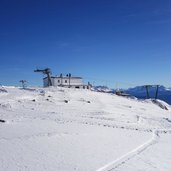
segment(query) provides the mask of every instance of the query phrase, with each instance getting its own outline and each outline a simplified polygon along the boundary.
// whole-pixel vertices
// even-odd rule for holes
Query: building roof
[[[82,77],[70,77],[70,79],[82,79]],[[62,78],[59,76],[51,76],[51,78],[55,78],[60,79]],[[69,79],[69,77],[65,76],[61,77],[64,79]],[[42,79],[44,79],[48,78],[46,77],[44,78]]]

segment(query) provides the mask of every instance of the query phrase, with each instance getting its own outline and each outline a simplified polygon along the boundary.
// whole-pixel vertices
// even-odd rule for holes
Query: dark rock
[[[169,122],[171,122],[171,120],[168,118],[163,118]]]
[[[5,123],[5,120],[0,119],[0,122]]]

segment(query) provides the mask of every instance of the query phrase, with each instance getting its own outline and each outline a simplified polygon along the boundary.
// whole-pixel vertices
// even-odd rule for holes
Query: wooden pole
[[[157,85],[156,90],[155,99],[159,98],[158,97],[158,93],[159,85]]]
[[[63,85],[63,81],[62,77],[63,77],[61,72],[60,76],[61,80],[61,87]]]
[[[69,72],[69,89],[70,87],[70,82],[71,74]]]
[[[150,86],[149,85],[145,85],[147,96],[148,99],[149,97],[149,88]]]

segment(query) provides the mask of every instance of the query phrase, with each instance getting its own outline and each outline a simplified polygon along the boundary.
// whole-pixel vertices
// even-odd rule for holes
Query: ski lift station
[[[71,74],[70,73],[65,76],[64,77],[61,73],[60,76],[53,76],[51,75],[52,73],[50,68],[45,68],[43,69],[37,69],[33,71],[36,72],[40,72],[47,76],[44,78],[43,79],[43,85],[44,87],[55,86],[55,87],[58,86],[70,88],[86,89],[90,89],[91,88],[91,84],[89,82],[87,85],[83,83],[83,79],[80,77],[75,77],[71,76]]]
[[[70,88],[85,89],[90,89],[91,87],[92,86],[88,83],[87,85],[83,83],[83,81],[82,77],[77,77],[71,76],[71,74],[64,76],[62,76],[62,74],[59,76],[52,76],[50,77],[52,86],[58,86]],[[46,78],[43,78],[43,81],[44,87],[48,87],[49,85],[49,81],[48,77],[44,77]]]

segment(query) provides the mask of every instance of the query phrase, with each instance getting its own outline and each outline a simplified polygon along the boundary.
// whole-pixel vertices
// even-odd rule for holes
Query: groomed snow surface
[[[0,122],[0,171],[23,171],[27,170],[32,171],[101,171],[144,171],[148,170],[152,171],[161,170],[159,171],[171,170],[171,107],[165,103],[160,101],[168,110],[161,109],[160,107],[149,100],[145,101],[139,101],[135,99],[130,99],[109,94],[84,90],[61,88],[29,88],[24,90],[20,88],[12,87],[4,87],[0,93],[0,120],[6,122]]]

